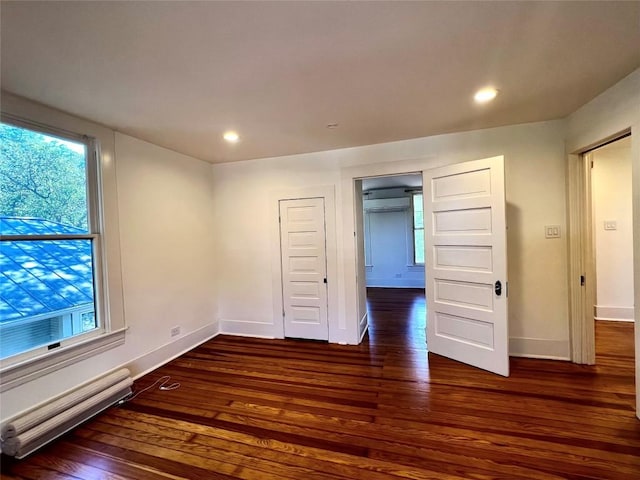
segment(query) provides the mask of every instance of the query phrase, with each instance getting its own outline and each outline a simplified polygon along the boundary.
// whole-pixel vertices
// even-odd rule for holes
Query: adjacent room
[[[640,1],[202,2],[2,1],[0,21],[0,418],[1,476],[8,479],[226,479],[621,479],[640,478],[640,254]]]
[[[421,173],[367,178],[362,180],[363,199],[362,234],[364,253],[369,339],[377,342],[388,341],[388,337],[399,334],[408,339],[414,339],[421,349],[425,346],[425,278],[423,206]],[[372,312],[377,310],[380,303],[389,314],[389,320],[394,322],[390,330],[388,325],[378,321]]]

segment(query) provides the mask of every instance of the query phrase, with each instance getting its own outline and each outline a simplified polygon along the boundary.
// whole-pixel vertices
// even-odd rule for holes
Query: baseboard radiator
[[[24,457],[100,412],[131,394],[133,381],[128,369],[121,369],[77,389],[55,400],[7,422],[2,429],[2,453],[20,459]]]

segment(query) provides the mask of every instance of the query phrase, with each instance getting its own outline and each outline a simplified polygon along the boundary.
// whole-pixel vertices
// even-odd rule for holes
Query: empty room
[[[640,329],[636,327],[640,292],[640,2],[434,1],[261,1],[0,1],[0,474],[3,479],[477,479],[640,479]]]

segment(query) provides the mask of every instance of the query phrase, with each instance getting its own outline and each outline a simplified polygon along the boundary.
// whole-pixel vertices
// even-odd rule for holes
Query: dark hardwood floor
[[[605,322],[597,325],[598,365],[590,367],[565,362],[511,358],[511,377],[504,378],[425,352],[424,295],[418,290],[370,289],[371,330],[361,346],[344,346],[315,342],[219,336],[136,382],[138,390],[166,374],[182,386],[174,391],[149,390],[121,407],[114,407],[21,462],[3,459],[3,478],[46,479],[258,479],[263,480],[384,479],[640,479],[640,422],[634,415],[633,324]]]

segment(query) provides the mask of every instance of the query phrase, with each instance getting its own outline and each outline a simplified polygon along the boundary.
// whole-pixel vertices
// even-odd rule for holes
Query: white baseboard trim
[[[598,317],[594,317],[594,319],[600,321],[604,321],[621,322],[634,323],[634,319],[628,319],[614,318]]]
[[[596,320],[621,321],[634,321],[634,307],[606,306],[602,306],[596,305],[594,308],[594,315]]]
[[[532,338],[516,337],[509,338],[509,356],[559,360],[570,360],[570,347],[569,340],[553,340]]]
[[[220,334],[224,334],[249,337],[273,339],[276,338],[283,338],[276,333],[276,325],[269,323],[224,319],[220,319]]]
[[[219,323],[215,322],[183,336],[129,362],[124,366],[130,370],[133,378],[137,379],[191,350],[197,346],[218,335],[219,331],[218,324]]]
[[[208,340],[218,335],[218,323],[215,322],[183,336],[148,353],[140,356],[126,363],[116,366],[64,391],[14,414],[7,418],[2,420],[2,425],[29,412],[33,411],[47,404],[65,396],[101,378],[122,368],[128,368],[133,378],[137,379],[187,352]]]

